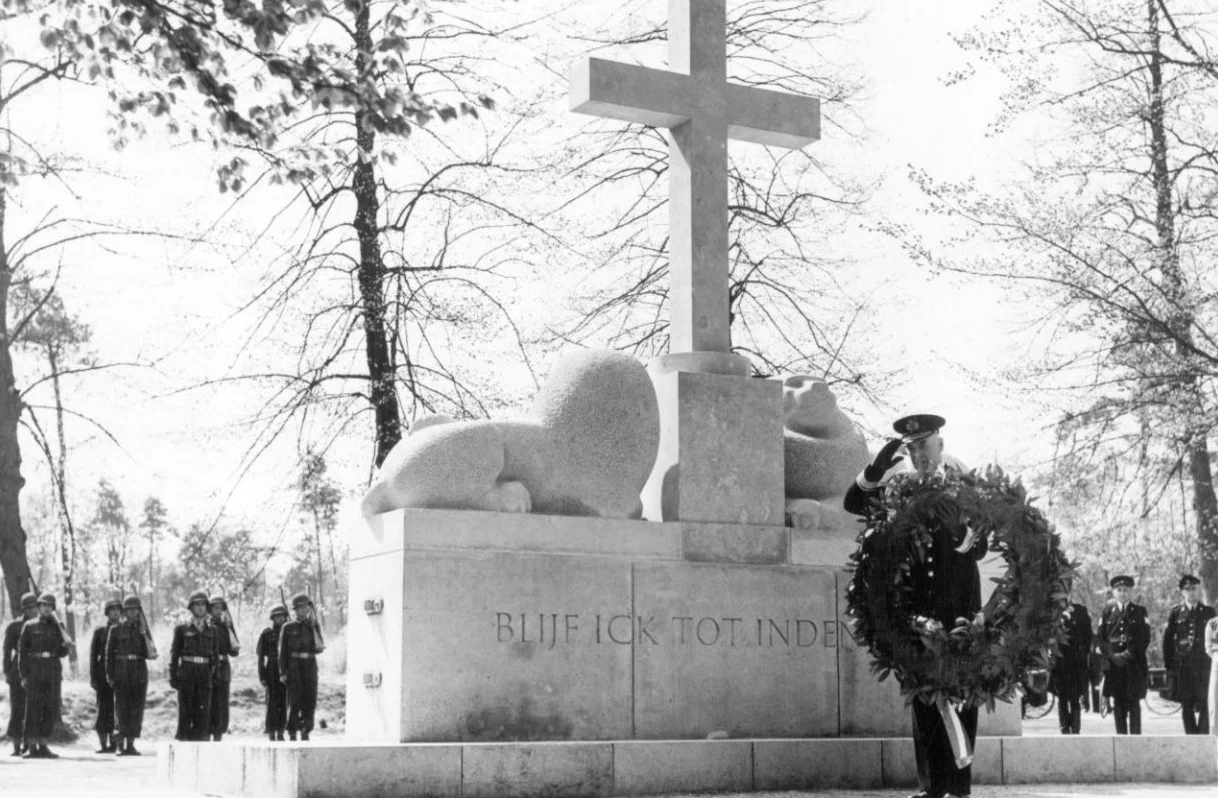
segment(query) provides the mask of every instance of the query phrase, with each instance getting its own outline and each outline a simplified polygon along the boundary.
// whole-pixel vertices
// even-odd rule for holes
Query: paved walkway
[[[150,743],[145,756],[120,758],[109,755],[95,755],[91,746],[79,744],[57,750],[62,756],[57,760],[23,760],[0,755],[0,797],[5,798],[203,798],[204,793],[169,789],[157,780],[155,749]],[[1218,794],[1215,785],[1107,785],[1022,785],[1004,786],[976,785],[972,794],[974,798],[1064,798],[1068,796],[1086,796],[1090,798],[1199,798]],[[798,798],[805,796],[820,798],[904,798],[908,790],[887,789],[875,790],[730,794],[727,798]]]

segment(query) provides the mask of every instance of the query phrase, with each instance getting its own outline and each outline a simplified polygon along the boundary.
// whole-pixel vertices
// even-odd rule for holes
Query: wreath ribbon
[[[948,735],[954,760],[957,768],[962,769],[971,765],[973,760],[973,751],[959,716],[946,699],[941,697],[935,702]]]

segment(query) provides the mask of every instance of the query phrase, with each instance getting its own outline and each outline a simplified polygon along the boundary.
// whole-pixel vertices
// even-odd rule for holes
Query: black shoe
[[[222,740],[223,733],[214,733],[212,737],[214,741],[218,742]]]
[[[289,731],[288,733],[290,742],[291,741],[295,741],[297,740],[297,736],[295,731]]]
[[[911,798],[945,798],[942,794],[930,792],[930,791],[923,790],[908,797]]]
[[[126,752],[126,755],[131,756],[142,756],[142,753],[137,750],[133,745],[129,745]]]
[[[276,741],[276,733],[273,731],[269,732],[268,733],[268,737],[269,741],[273,742]]]
[[[22,754],[22,758],[27,759],[34,759],[43,758],[38,748],[29,748]]]
[[[61,756],[51,751],[45,744],[40,747],[40,757],[44,758],[53,759]]]
[[[15,743],[12,752],[10,756],[14,756],[19,757],[23,755],[24,749],[22,745],[18,743]]]
[[[278,741],[284,741],[284,730],[277,730],[275,733],[275,739]]]
[[[310,737],[310,733],[307,731],[301,732],[301,741],[309,741]]]

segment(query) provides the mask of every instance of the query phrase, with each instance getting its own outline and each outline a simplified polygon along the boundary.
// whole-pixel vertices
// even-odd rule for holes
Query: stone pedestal
[[[783,526],[784,522],[783,418],[782,385],[778,381],[750,379],[748,361],[736,355],[710,352],[666,355],[648,364],[660,410],[661,436],[656,465],[643,492],[644,517],[657,521],[697,521],[734,524]]]
[[[904,736],[909,733],[908,713],[893,683],[877,684],[865,652],[856,649],[840,622],[848,576],[832,547],[819,548],[807,537],[795,547],[793,530],[778,526],[650,522],[433,510],[405,510],[381,515],[352,529],[347,720],[348,739],[368,742],[701,739],[718,732],[732,738],[773,737]],[[983,727],[983,732],[1018,734],[1018,708],[1010,721]]]

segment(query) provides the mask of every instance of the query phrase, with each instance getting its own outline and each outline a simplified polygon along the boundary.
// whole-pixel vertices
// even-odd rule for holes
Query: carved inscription
[[[493,622],[497,643],[533,643],[547,650],[560,646],[581,645],[600,645],[679,646],[782,649],[837,648],[844,634],[838,621],[833,619],[733,617],[729,616],[653,615],[495,612]]]

